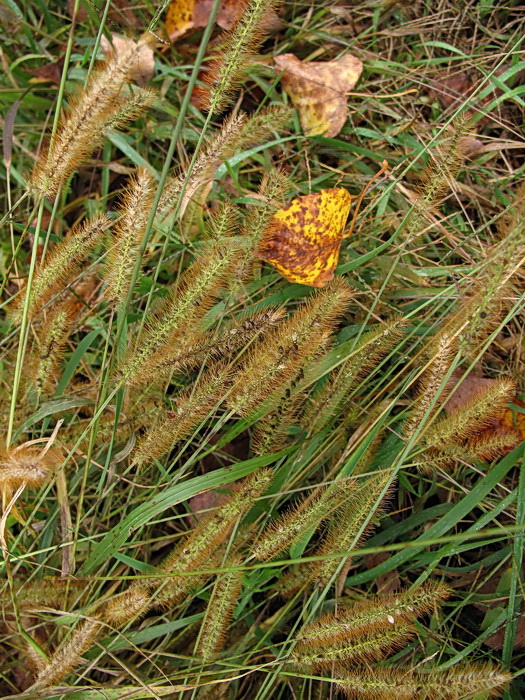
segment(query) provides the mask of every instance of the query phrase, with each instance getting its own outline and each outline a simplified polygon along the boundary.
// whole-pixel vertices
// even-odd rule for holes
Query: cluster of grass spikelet
[[[206,200],[218,167],[239,150],[260,145],[289,121],[288,109],[267,107],[250,116],[237,110],[209,135],[210,117],[226,110],[249,57],[262,40],[260,21],[270,2],[250,0],[237,23],[221,41],[204,81],[209,115],[188,167],[165,168],[158,179],[144,166],[129,174],[120,194],[103,214],[85,213],[59,241],[44,234],[43,213],[48,204],[56,216],[74,175],[108,135],[145,116],[158,95],[133,85],[133,63],[156,42],[148,33],[99,65],[65,109],[26,181],[34,207],[33,247],[24,279],[13,292],[7,311],[14,343],[6,365],[6,445],[0,450],[1,541],[4,558],[4,605],[1,631],[6,643],[6,678],[22,663],[27,667],[31,697],[73,696],[81,683],[104,695],[123,666],[122,698],[129,687],[180,698],[269,698],[306,681],[324,698],[336,690],[355,700],[499,698],[513,677],[503,664],[469,659],[448,640],[448,626],[458,596],[447,583],[447,570],[431,560],[433,541],[415,545],[431,569],[431,578],[400,567],[398,591],[369,593],[362,550],[375,532],[381,539],[383,518],[396,528],[408,505],[397,502],[399,482],[412,488],[410,479],[460,478],[461,468],[498,459],[521,444],[518,428],[492,429],[517,394],[516,382],[503,376],[478,392],[455,413],[446,413],[447,401],[459,387],[453,377],[464,375],[487,349],[513,307],[525,250],[525,192],[517,192],[511,213],[499,230],[500,240],[484,250],[476,272],[457,282],[442,311],[420,326],[415,314],[385,306],[363,316],[367,279],[339,274],[321,290],[291,287],[261,266],[257,247],[277,208],[288,200],[295,183],[280,168],[269,168],[245,203],[214,206]],[[400,229],[401,258],[423,237],[429,212],[436,211],[461,163],[468,119],[456,121],[422,178],[422,186]],[[167,651],[148,664],[151,645],[163,635]]]

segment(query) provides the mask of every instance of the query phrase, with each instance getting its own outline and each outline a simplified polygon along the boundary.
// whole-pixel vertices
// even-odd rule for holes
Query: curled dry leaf
[[[305,195],[293,200],[291,204],[275,213],[260,243],[258,252],[259,257],[275,266],[280,273],[290,281],[323,288],[334,276],[334,271],[338,261],[339,251],[351,202],[351,195],[344,188],[330,188],[314,194]]]
[[[129,79],[134,81],[139,86],[144,87],[154,75],[154,55],[152,46],[148,43],[144,43],[138,51],[132,68],[129,73]],[[125,37],[121,37],[111,34],[111,42],[103,35],[101,41],[101,46],[105,56],[109,59],[115,51],[117,55],[127,50],[130,45],[136,43],[131,39]]]
[[[348,54],[337,60],[325,62],[302,62],[294,54],[285,54],[274,58],[278,71],[285,71],[281,79],[282,85],[298,111],[302,127],[308,136],[322,135],[333,138],[340,132],[347,118],[347,93],[353,89],[361,74],[363,66],[362,62],[354,56]]]

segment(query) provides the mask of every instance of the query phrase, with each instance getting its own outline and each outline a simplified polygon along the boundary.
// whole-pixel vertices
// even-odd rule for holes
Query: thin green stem
[[[31,288],[36,268],[40,233],[44,208],[44,201],[42,197],[39,203],[38,208],[36,228],[33,241],[32,251],[21,322],[20,329],[20,335],[14,374],[6,441],[7,448],[10,445],[13,431],[18,392],[19,388],[28,333],[28,315],[31,298]]]

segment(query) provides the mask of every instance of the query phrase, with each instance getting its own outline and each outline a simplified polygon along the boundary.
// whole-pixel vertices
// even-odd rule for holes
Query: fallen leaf
[[[509,447],[502,447],[499,451],[501,455],[507,454],[525,439],[525,414],[515,408],[505,407],[482,430],[476,432],[474,445],[477,443],[482,445],[485,438],[489,438],[497,435],[509,437]],[[444,409],[448,415],[453,415],[459,411],[474,398],[497,382],[497,380],[485,377],[476,373],[471,373],[458,383],[462,372],[454,372],[445,391],[445,396],[453,391],[444,404]],[[485,453],[481,450],[477,453],[480,459],[487,461],[491,460],[494,456],[492,452]],[[515,406],[525,409],[525,403],[516,396],[512,401]]]
[[[167,10],[165,22],[166,29],[169,39],[173,42],[190,32],[207,25],[208,20],[213,4],[213,0],[172,0]]]
[[[88,16],[87,10],[83,6],[81,2],[78,7],[76,17],[76,21],[80,23],[86,20]],[[75,0],[67,0],[67,4],[68,14],[72,17],[74,16],[74,12],[76,3]]]
[[[154,75],[154,56],[153,49],[149,44],[145,43],[140,47],[129,73],[129,78],[143,88]],[[131,44],[135,44],[132,39],[111,34],[111,42],[103,35],[101,39],[101,45],[104,55],[109,59],[114,53],[118,54],[126,51]]]
[[[338,261],[339,251],[351,202],[351,195],[344,188],[330,188],[315,194],[305,195],[293,200],[290,205],[277,211],[274,215],[260,243],[258,253],[260,258],[275,266],[278,271],[290,281],[323,288],[334,276],[334,271]]]
[[[248,2],[247,0],[222,0],[217,15],[216,23],[223,29],[227,31],[231,30],[236,22],[240,19]],[[261,31],[265,34],[278,31],[284,26],[274,8],[268,7],[260,24]]]
[[[190,33],[207,26],[213,5],[215,0],[172,0],[167,11],[165,23],[166,29],[169,39],[173,42]],[[248,3],[248,0],[222,0],[216,16],[216,25],[229,32],[242,15]],[[280,29],[282,25],[277,14],[272,8],[268,8],[261,24],[262,32],[267,33]]]
[[[50,82],[59,85],[61,80],[62,72],[64,63],[64,59],[62,56],[58,61],[45,64],[35,69],[25,69],[26,72],[34,76],[29,82],[31,83]]]
[[[211,489],[198,494],[189,499],[188,506],[191,512],[188,516],[189,525],[195,526],[200,521],[207,518],[212,510],[224,504],[228,499],[228,495],[223,491]]]
[[[398,592],[401,588],[401,581],[399,575],[398,569],[394,568],[386,573],[379,576],[375,579],[375,583],[376,589],[379,594],[385,595]],[[392,554],[387,552],[378,552],[378,553],[366,555],[364,558],[364,563],[367,569],[370,570],[383,563],[393,556]]]
[[[476,80],[467,72],[459,73],[446,73],[437,77],[431,84],[430,96],[438,101],[444,110],[451,111],[456,111],[476,92],[485,79],[483,76]],[[476,108],[483,111],[494,99],[503,95],[504,91],[499,87],[495,87],[490,93],[480,100]],[[481,127],[487,125],[491,120],[491,112],[481,117],[477,123]],[[503,64],[494,73],[494,77],[499,77],[509,69],[510,64]],[[523,70],[513,79],[518,80],[523,76]]]
[[[348,54],[337,60],[325,62],[302,62],[294,54],[285,54],[274,58],[278,70],[285,71],[281,79],[282,85],[297,109],[303,130],[310,136],[322,134],[327,137],[334,137],[340,132],[347,118],[347,94],[356,84],[361,74],[363,66],[361,61],[354,56]]]
[[[456,107],[468,97],[473,92],[473,81],[471,75],[465,72],[455,74],[451,73],[444,74],[438,77],[432,84],[430,91],[431,96],[439,101],[444,110],[452,107]]]
[[[129,0],[112,0],[112,6],[108,13],[109,19],[116,23],[126,26],[133,27],[137,27],[140,23],[136,15],[130,5]]]
[[[467,403],[481,392],[493,386],[497,382],[493,379],[484,377],[476,372],[471,372],[461,380],[462,372],[457,371],[452,374],[445,391],[445,395],[450,394],[443,406],[448,415],[452,415],[462,409]]]

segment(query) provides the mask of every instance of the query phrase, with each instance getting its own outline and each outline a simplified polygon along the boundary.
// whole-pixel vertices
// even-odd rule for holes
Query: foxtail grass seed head
[[[280,308],[270,308],[264,311],[253,313],[247,313],[241,314],[232,320],[223,323],[215,336],[207,336],[190,349],[187,355],[176,360],[184,366],[192,367],[203,366],[207,360],[231,359],[239,352],[251,347],[278,325],[284,315],[284,310]]]
[[[502,413],[505,407],[513,398],[516,390],[515,383],[507,378],[501,378],[490,385],[481,389],[456,412],[436,422],[425,434],[424,443],[426,447],[435,449],[439,452],[443,447],[453,444],[460,444],[468,438],[474,435],[487,426]]]
[[[163,189],[156,214],[156,220],[158,224],[165,224],[169,216],[179,207],[179,218],[183,216],[187,206],[195,196],[198,190],[211,183],[214,175],[222,160],[226,159],[234,152],[236,142],[239,137],[246,122],[246,115],[241,113],[228,118],[221,129],[213,137],[198,156],[189,176],[184,172],[169,176]]]
[[[98,71],[94,73],[86,85],[69,103],[66,113],[61,116],[57,132],[47,151],[38,160],[29,179],[29,188],[37,196],[53,197],[78,167],[101,142],[107,130],[121,125],[129,118],[135,118],[139,110],[149,104],[149,99],[142,103],[135,98],[132,105],[125,106],[122,93],[125,85],[133,79],[133,73],[136,69],[136,58],[150,39],[145,35],[137,42],[128,42],[122,51],[114,52]]]
[[[441,332],[434,341],[428,353],[429,359],[428,367],[424,372],[419,382],[416,399],[412,410],[403,427],[403,432],[406,438],[410,438],[421,426],[425,415],[433,403],[437,404],[440,387],[444,388],[443,383],[453,359],[456,347],[455,338],[447,333]]]
[[[20,610],[29,612],[49,608],[64,610],[66,605],[70,606],[80,602],[89,590],[85,582],[76,580],[72,578],[61,578],[57,576],[49,576],[38,580],[16,582],[15,593],[16,602]]]
[[[58,449],[51,448],[46,451],[40,446],[22,444],[18,446],[0,449],[0,490],[8,493],[22,486],[30,488],[37,488],[46,482],[62,462],[62,456]]]
[[[147,586],[138,581],[134,581],[124,592],[104,604],[99,611],[99,614],[106,623],[117,628],[122,627],[134,620],[143,616],[148,610],[151,604],[151,594]]]
[[[276,168],[265,175],[260,185],[258,193],[261,203],[257,205],[251,205],[248,211],[244,228],[245,234],[251,241],[251,250],[255,250],[258,246],[271,221],[272,217],[279,207],[283,206],[286,196],[291,188],[291,183],[283,170]]]
[[[73,631],[67,641],[51,656],[49,664],[40,671],[32,687],[33,690],[40,690],[56,684],[82,663],[82,655],[94,645],[102,632],[103,626],[99,619],[95,618],[82,620]]]
[[[272,559],[281,552],[287,549],[306,532],[312,530],[329,517],[333,517],[345,501],[351,498],[357,487],[355,479],[343,479],[328,487],[318,487],[306,498],[296,505],[291,507],[284,515],[274,521],[264,530],[251,548],[251,554],[261,561]]]
[[[314,392],[301,420],[304,429],[314,433],[323,429],[334,416],[340,415],[351,391],[356,387],[360,380],[372,372],[387,353],[403,335],[403,329],[406,323],[405,319],[394,319],[383,326],[365,334],[350,356],[340,367],[336,369],[325,383],[321,385]]]
[[[219,294],[228,284],[236,259],[237,247],[230,242],[227,246],[217,244],[213,244],[186,270],[181,281],[173,287],[168,298],[149,322],[139,344],[129,351],[119,370],[118,377],[120,382],[135,386],[158,380],[172,372],[179,355],[185,356],[192,347],[202,339],[203,333],[200,322]]]
[[[238,599],[242,584],[243,571],[236,570],[219,575],[208,604],[196,650],[196,654],[206,663],[211,661],[223,647]],[[235,556],[227,559],[224,567],[240,567],[241,559]]]
[[[471,127],[470,119],[463,115],[455,120],[450,129],[448,137],[444,143],[440,144],[439,150],[433,156],[433,163],[425,168],[421,178],[414,207],[405,225],[404,236],[410,241],[424,230],[429,213],[438,205],[450,189],[450,182],[456,174],[463,160],[465,137],[469,134]]]
[[[53,391],[57,380],[57,373],[66,345],[75,313],[71,305],[66,304],[51,310],[47,316],[40,341],[29,359],[27,372],[29,377],[30,388],[33,388],[38,396]]]
[[[346,309],[352,296],[352,289],[340,278],[336,278],[331,284],[313,296],[297,311],[288,319],[279,325],[276,330],[267,336],[264,341],[251,351],[243,368],[239,373],[227,400],[229,408],[244,416],[277,393],[287,385],[291,377],[296,377],[304,368],[313,347],[321,347],[333,330]]]
[[[344,677],[335,677],[336,685],[349,700],[422,700],[456,700],[473,697],[494,698],[500,697],[505,688],[513,677],[497,665],[489,663],[464,663],[456,665],[449,669],[415,670],[399,667],[384,667],[347,669]]]
[[[419,588],[398,593],[374,596],[352,604],[338,606],[337,613],[328,613],[304,626],[298,634],[298,640],[308,645],[332,645],[373,632],[385,630],[405,622],[412,621],[436,610],[450,596],[450,590],[446,585],[435,582],[428,582]]]
[[[209,86],[209,90],[204,89],[199,100],[199,106],[212,113],[220,113],[226,109],[233,100],[236,88],[247,72],[250,57],[256,50],[266,35],[264,20],[266,13],[277,4],[269,0],[248,0],[243,13],[230,32],[224,34],[220,40],[208,67],[203,73],[201,80]]]
[[[306,670],[311,669],[315,670],[329,668],[336,664],[367,664],[384,659],[391,654],[403,648],[416,634],[416,628],[409,622],[403,621],[396,625],[376,631],[364,632],[355,638],[351,637],[330,643],[315,644],[308,641],[301,641],[295,647],[289,659],[290,663]]]
[[[250,146],[268,141],[272,132],[280,133],[293,116],[293,111],[291,107],[287,105],[274,105],[260,110],[248,117],[235,143],[235,150],[242,150]]]
[[[149,584],[153,589],[162,588],[156,598],[157,605],[161,605],[166,601],[173,605],[183,597],[192,584],[190,576],[180,575],[198,568],[230,534],[235,523],[240,521],[251,508],[255,502],[268,488],[272,480],[273,474],[269,468],[259,470],[236,485],[227,502],[201,521],[165,559],[159,567],[159,571],[164,577],[151,579]]]
[[[110,219],[104,215],[83,224],[73,227],[62,241],[56,245],[52,252],[47,256],[43,266],[37,268],[30,290],[24,289],[15,300],[11,312],[11,316],[16,323],[20,322],[26,294],[30,294],[28,315],[31,319],[36,312],[51,300],[54,296],[59,294],[80,270],[82,265],[96,244],[101,240],[104,233],[111,225]]]
[[[289,440],[289,432],[296,423],[306,396],[304,391],[297,391],[296,387],[299,377],[303,378],[303,371],[300,371],[297,376],[292,378],[289,386],[286,385],[269,413],[258,421],[255,426],[252,438],[252,450],[259,455],[270,454],[284,448]],[[321,345],[325,344],[323,339]]]
[[[179,397],[174,408],[166,412],[164,417],[156,423],[153,427],[149,428],[140,440],[132,456],[133,464],[140,467],[160,459],[172,449],[175,444],[190,434],[199,424],[220,402],[220,398],[225,392],[230,382],[231,372],[223,367],[219,367],[205,374]]]
[[[106,136],[112,132],[118,131],[122,129],[131,122],[142,116],[153,104],[157,98],[157,93],[150,89],[140,89],[135,87],[123,95],[114,114],[109,115],[103,129],[103,135]]]
[[[106,297],[111,304],[124,303],[127,297],[132,276],[137,260],[140,245],[143,238],[153,201],[155,190],[155,183],[153,177],[144,169],[139,169],[124,193],[120,206],[120,218],[113,230],[113,234],[110,240],[110,249],[106,262]]]
[[[391,482],[393,473],[389,470],[385,470],[377,474],[372,475],[365,480],[360,480],[359,486],[356,490],[354,496],[345,505],[343,513],[338,513],[329,523],[329,530],[326,539],[315,552],[316,557],[356,549],[371,532],[385,510],[393,486]],[[340,567],[341,563],[341,558],[327,558],[310,564],[310,580],[316,582],[319,587],[327,586]],[[348,560],[348,555],[343,557]],[[382,495],[387,488],[386,494]]]

